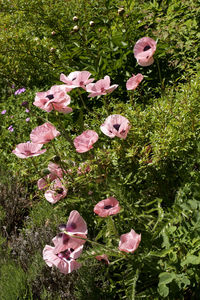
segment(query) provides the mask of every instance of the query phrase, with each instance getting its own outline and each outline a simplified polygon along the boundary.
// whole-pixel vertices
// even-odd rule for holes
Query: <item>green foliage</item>
[[[108,1],[67,1],[39,0],[30,2],[25,0],[13,1],[1,0],[0,34],[1,48],[0,53],[1,97],[0,110],[8,110],[0,119],[1,130],[0,147],[1,180],[0,223],[2,229],[0,243],[2,247],[0,299],[116,299],[192,299],[199,296],[200,265],[200,216],[199,212],[200,168],[200,106],[199,102],[200,84],[198,55],[199,51],[199,4],[195,1]],[[108,74],[113,84],[119,84],[118,89],[105,97],[89,99],[85,91],[81,91],[82,100],[76,89],[70,92],[73,113],[66,115],[55,112],[47,113],[32,105],[36,92],[48,90],[51,85],[59,84],[60,72],[67,74],[76,70],[89,70],[96,81]],[[58,232],[58,225],[66,222],[71,210],[78,210],[88,224],[88,238],[93,241],[87,243],[79,260],[83,266],[79,271],[66,275],[53,268],[49,268],[42,259],[42,250]],[[52,122],[62,135],[43,146],[48,150],[42,156],[22,160],[11,153],[17,144],[29,141],[31,130],[47,121]],[[66,197],[54,205],[47,202],[42,191],[37,190],[37,180],[48,174],[47,166],[50,161],[58,163],[67,171],[64,176],[65,186],[68,191]],[[157,50],[155,54],[155,63],[146,69],[138,65],[133,55],[133,47],[136,41],[145,35],[157,39]],[[125,140],[117,138],[111,139],[101,132],[100,126],[110,114],[120,114],[128,118],[131,128]],[[117,197],[121,207],[120,213],[110,218],[100,218],[93,213],[94,204],[110,196]],[[99,140],[89,152],[80,154],[74,151],[73,139],[87,129],[95,130],[99,135]],[[120,234],[129,232],[132,228],[143,237],[136,252],[127,254],[118,250]],[[135,91],[126,91],[125,84],[130,75],[141,72],[145,78]],[[110,262],[108,266],[96,260],[95,255],[107,254]],[[24,85],[27,92],[14,96],[14,91]],[[8,130],[10,124],[14,129],[13,133]],[[124,13],[119,11],[120,6],[124,8]],[[27,100],[26,107],[21,104]],[[10,87],[14,82],[15,88]]]

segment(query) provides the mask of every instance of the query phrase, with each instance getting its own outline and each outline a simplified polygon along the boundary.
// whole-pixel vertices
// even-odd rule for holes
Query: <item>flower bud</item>
[[[118,9],[118,15],[123,15],[125,11],[123,7],[122,7]]]
[[[73,28],[74,33],[75,32],[78,32],[79,30],[79,28],[76,24]]]
[[[74,22],[78,21],[80,19],[76,16],[74,16],[73,19]]]
[[[89,24],[92,28],[95,24],[93,21],[90,21]]]
[[[52,31],[51,34],[53,36],[57,33],[54,31]]]

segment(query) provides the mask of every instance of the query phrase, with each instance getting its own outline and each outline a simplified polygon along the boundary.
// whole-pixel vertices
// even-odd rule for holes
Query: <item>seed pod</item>
[[[73,28],[74,33],[75,32],[78,32],[79,30],[79,28],[76,24]]]
[[[123,15],[125,11],[123,7],[122,7],[118,9],[118,15]]]
[[[76,16],[74,16],[73,19],[74,22],[78,21],[80,19]]]
[[[90,21],[89,24],[92,28],[95,24],[93,21]]]

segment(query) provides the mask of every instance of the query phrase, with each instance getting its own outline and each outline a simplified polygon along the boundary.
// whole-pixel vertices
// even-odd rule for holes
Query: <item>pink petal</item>
[[[119,245],[119,250],[122,251],[129,253],[129,252],[131,253],[135,252],[135,251],[138,247],[141,240],[141,234],[137,234],[132,228],[131,231],[128,233],[121,235]]]
[[[136,89],[139,84],[143,79],[143,75],[139,73],[140,74],[135,75],[137,76],[133,75],[131,78],[130,77],[126,83],[126,86],[127,90],[132,90]]]

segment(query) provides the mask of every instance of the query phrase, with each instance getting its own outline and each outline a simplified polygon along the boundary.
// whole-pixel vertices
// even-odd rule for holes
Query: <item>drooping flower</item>
[[[26,91],[27,90],[23,87],[24,88],[21,88],[15,91],[14,95],[17,95],[22,93]]]
[[[43,258],[48,266],[51,267],[56,266],[62,273],[66,274],[70,273],[74,270],[76,270],[81,267],[81,264],[75,260],[81,255],[83,249],[83,245],[81,244],[79,239],[73,239],[73,243],[71,242],[72,238],[69,238],[64,244],[62,239],[56,237],[52,240],[55,246],[56,247],[53,247],[48,245],[47,244],[43,250]]]
[[[45,92],[40,92],[36,93],[36,95],[35,100],[33,104],[38,107],[47,112],[52,112],[50,111],[55,110],[66,114],[72,112],[72,108],[68,107],[70,103],[70,97],[66,92],[72,89],[70,89],[65,85],[55,85],[57,86],[52,86],[51,89]]]
[[[47,201],[53,204],[57,203],[59,200],[63,198],[67,195],[67,191],[68,191],[62,183],[57,177],[56,179],[52,181],[52,182],[46,191],[44,195]]]
[[[47,175],[42,178],[40,178],[37,182],[37,186],[39,190],[47,190],[49,187],[52,181],[56,179],[58,177],[55,175],[50,173],[50,174]]]
[[[31,135],[30,133],[30,138],[33,143],[40,144],[44,144],[49,142],[56,137],[60,135],[60,132],[56,130],[56,128],[51,124],[47,122],[40,126],[39,126],[32,130]]]
[[[2,111],[1,112],[2,115],[6,114],[7,110],[4,110]]]
[[[139,65],[144,66],[148,66],[152,64],[153,64],[154,61],[153,56],[156,50],[156,41],[148,37],[144,37],[140,39],[136,42],[136,43],[133,50],[134,54],[135,57]]]
[[[98,140],[98,135],[95,131],[91,130],[86,130],[80,135],[75,138],[73,142],[77,152],[79,153],[83,153],[88,151],[93,148],[93,144]]]
[[[101,131],[106,135],[112,138],[113,138],[116,136],[120,138],[125,139],[127,136],[128,132],[130,128],[130,124],[128,120],[124,117],[120,115],[116,114],[112,115],[110,115],[100,127]]]
[[[94,208],[94,212],[100,216],[101,217],[105,217],[117,214],[118,212],[119,214],[120,208],[119,203],[117,199],[113,197],[109,197],[109,198],[103,200],[97,203]]]
[[[59,165],[55,163],[51,162],[48,164],[48,170],[49,170],[51,174],[55,175],[57,177],[62,178],[63,176],[63,171]]]
[[[37,144],[28,142],[26,143],[21,143],[16,146],[16,147],[12,152],[17,156],[21,158],[26,158],[34,156],[37,156],[46,152],[46,149],[39,150],[42,148],[43,144]]]
[[[95,257],[96,259],[102,262],[103,262],[108,265],[109,263],[110,265],[110,263],[106,254],[101,254],[103,255],[99,255]]]
[[[60,76],[60,81],[64,82],[68,87],[72,89],[73,88],[81,87],[81,88],[85,89],[86,85],[94,81],[94,78],[89,79],[89,78],[91,75],[91,73],[87,71],[74,71],[76,72],[72,72],[67,76],[66,76],[62,73]]]
[[[141,234],[137,234],[132,228],[131,231],[129,233],[123,234],[120,236],[119,249],[121,251],[128,252],[126,253],[131,253],[135,252],[135,251],[138,247],[141,240]]]
[[[130,77],[126,83],[126,86],[127,90],[132,90],[136,89],[139,84],[143,79],[143,75],[139,73],[140,74],[135,75],[133,74],[131,78]]]
[[[106,95],[106,94],[110,93],[115,90],[118,86],[117,84],[110,86],[110,78],[109,76],[105,76],[104,79],[99,80],[95,83],[91,83],[86,86],[86,91],[90,93],[88,97],[94,97],[102,95]]]

